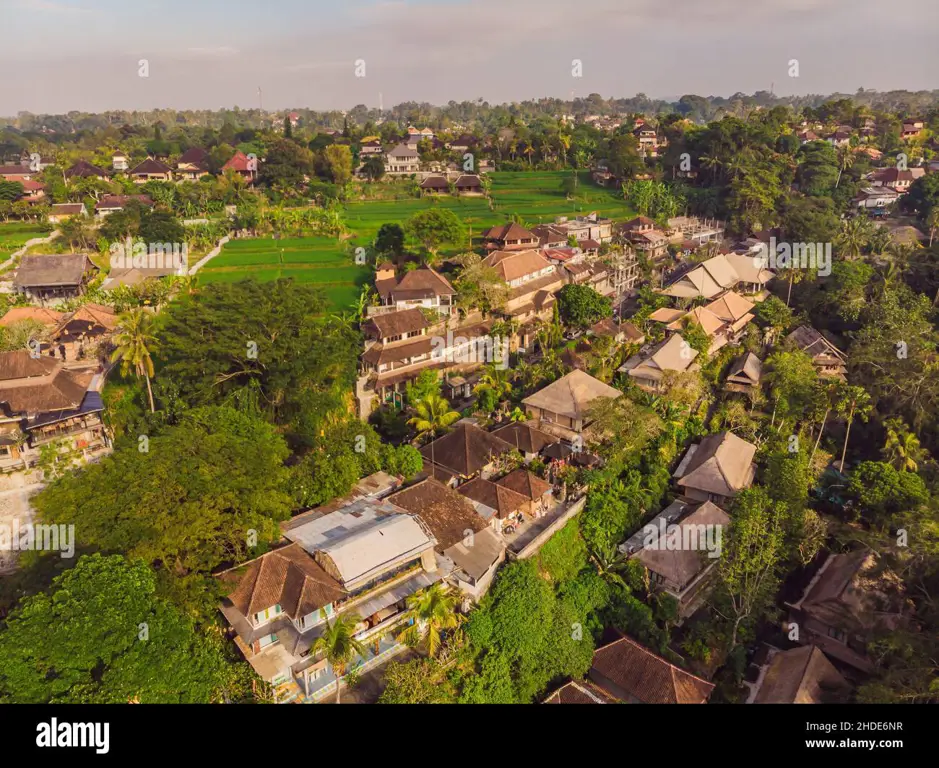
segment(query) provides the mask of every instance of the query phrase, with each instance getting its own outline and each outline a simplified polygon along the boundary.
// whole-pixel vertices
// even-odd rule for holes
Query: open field
[[[342,311],[354,304],[360,293],[360,288],[371,275],[366,267],[355,264],[345,244],[339,244],[335,238],[319,237],[278,238],[265,238],[232,240],[225,246],[220,254],[206,265],[198,274],[200,284],[212,282],[235,282],[251,276],[261,282],[284,278],[293,278],[298,282],[316,284],[324,288],[334,310]]]
[[[354,248],[371,246],[381,225],[387,223],[403,224],[418,211],[437,206],[455,211],[467,228],[467,243],[442,250],[443,255],[452,255],[480,245],[481,233],[517,214],[529,226],[552,222],[558,216],[577,216],[595,211],[618,220],[624,220],[635,216],[618,191],[599,188],[591,184],[586,171],[579,174],[581,184],[575,199],[569,201],[560,189],[567,172],[538,171],[534,172],[499,172],[491,174],[493,210],[484,197],[455,197],[449,196],[395,199],[357,200],[346,203],[344,219],[351,236],[345,243],[326,237],[265,238],[233,240],[199,274],[199,282],[233,282],[251,276],[262,281],[291,277],[300,282],[322,284],[336,310],[343,310],[355,303],[362,285],[370,279],[369,269],[353,263]]]
[[[0,224],[0,263],[9,258],[11,254],[20,249],[27,241],[38,237],[42,237],[48,234],[41,226],[31,222],[11,222]]]

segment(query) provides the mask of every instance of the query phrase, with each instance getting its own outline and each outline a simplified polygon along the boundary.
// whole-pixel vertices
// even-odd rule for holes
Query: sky
[[[939,47],[934,36],[939,20],[938,0],[910,0],[896,4],[875,0],[329,0],[0,0],[0,115],[119,109],[257,107],[261,88],[264,109],[348,109],[358,104],[391,106],[404,101],[425,101],[436,104],[481,98],[493,103],[597,93],[605,97],[629,97],[641,92],[653,98],[674,98],[687,93],[722,96],[772,89],[778,95],[853,93],[859,88],[919,90],[939,88]],[[798,61],[798,77],[790,77],[792,59]]]

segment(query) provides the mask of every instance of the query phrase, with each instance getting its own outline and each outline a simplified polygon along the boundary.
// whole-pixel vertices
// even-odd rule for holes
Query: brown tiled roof
[[[401,361],[431,352],[433,347],[431,337],[423,336],[411,342],[389,345],[377,343],[370,347],[362,356],[363,361],[375,365]]]
[[[0,381],[23,379],[46,376],[55,371],[59,365],[54,359],[46,357],[33,357],[27,349],[0,353]]]
[[[243,615],[249,618],[258,613],[279,604],[284,612],[292,619],[296,620],[316,610],[343,598],[348,593],[298,544],[294,543],[264,555],[246,566],[237,586],[228,598]]]
[[[456,188],[481,188],[481,181],[477,175],[469,174],[464,174],[457,178],[455,184]]]
[[[449,189],[449,183],[446,177],[438,175],[428,177],[421,182],[420,187],[422,189],[442,189],[446,190]]]
[[[428,322],[420,309],[414,308],[391,313],[373,316],[365,324],[367,330],[374,330],[374,336],[379,339],[386,338],[422,330],[428,327]]]
[[[496,511],[496,515],[499,519],[503,519],[527,505],[529,500],[520,493],[482,478],[478,477],[457,487],[458,492],[467,498],[482,504]]]
[[[129,172],[131,175],[138,174],[163,174],[170,173],[172,170],[168,165],[152,158],[147,158]]]
[[[542,292],[547,288],[553,285],[559,285],[562,281],[561,276],[555,271],[534,280],[529,281],[512,289],[509,293],[508,299],[513,300],[529,294]],[[543,307],[552,302],[555,298],[549,293],[550,300],[544,296],[538,297],[539,302]]]
[[[678,481],[678,485],[724,496],[731,496],[749,485],[752,479],[752,463],[756,450],[756,446],[728,431],[705,436],[693,453]]]
[[[113,309],[103,305],[90,303],[81,306],[74,312],[62,319],[52,338],[57,338],[63,329],[75,322],[81,322],[86,323],[90,326],[99,326],[108,331],[114,330],[119,322],[117,316]]]
[[[596,650],[590,672],[591,678],[613,696],[620,695],[606,688],[606,682],[611,683],[630,699],[649,704],[702,704],[706,702],[714,685],[675,666],[656,654],[627,637],[622,638]]]
[[[249,170],[248,166],[249,160],[247,156],[241,151],[237,151],[223,166],[222,170],[233,170],[239,172],[245,172]]]
[[[538,251],[533,249],[518,251],[494,251],[483,262],[497,271],[502,279],[508,282],[533,273],[549,268],[552,264]]]
[[[486,523],[459,493],[433,478],[429,478],[388,496],[388,501],[420,517],[430,530],[437,542],[437,550],[444,551],[465,538],[468,531],[478,532],[486,528]]]
[[[571,681],[565,684],[544,699],[543,704],[614,704],[618,701],[589,680],[583,681]]]
[[[0,354],[0,374],[2,380],[11,382],[20,379],[22,383],[16,382],[15,386],[0,387],[0,402],[7,404],[7,409],[13,414],[24,413],[33,414],[79,408],[93,376],[93,372],[80,372],[65,370],[61,363],[49,358],[32,358],[26,350]]]
[[[602,397],[616,399],[623,393],[584,372],[575,370],[534,393],[521,402],[526,405],[571,418],[581,418],[585,415],[594,401]]]
[[[665,578],[670,582],[682,589],[689,584],[704,570],[717,562],[699,549],[691,549],[683,547],[671,548],[666,541],[658,542],[658,517],[648,523],[653,530],[657,546],[645,545],[635,556],[648,570]],[[723,509],[708,501],[693,508],[691,512],[675,522],[678,531],[691,526],[712,526],[722,534],[729,528],[730,519]],[[707,530],[698,527],[698,531]]]
[[[494,430],[493,434],[499,437],[520,451],[526,453],[539,453],[547,446],[560,441],[558,438],[525,422],[515,422]]]
[[[532,240],[537,242],[538,238],[535,234],[515,222],[512,222],[507,224],[495,226],[483,234],[486,239],[501,241],[505,242],[509,241]]]
[[[537,500],[552,490],[552,485],[526,469],[520,468],[495,481],[498,485],[516,492],[530,500]]]
[[[0,320],[0,326],[7,326],[25,320],[33,320],[47,326],[56,326],[63,316],[63,313],[51,309],[29,306],[27,307],[15,307],[10,309]]]
[[[75,215],[83,213],[85,209],[83,203],[63,203],[59,204],[53,204],[50,209],[49,213],[54,216],[61,215]]]
[[[81,177],[90,177],[92,176],[104,178],[108,175],[104,170],[84,160],[80,160],[64,172],[66,178]]]
[[[773,656],[753,703],[760,704],[816,704],[825,703],[830,700],[830,695],[838,689],[844,690],[849,687],[848,683],[818,647],[813,645],[809,645],[785,651],[778,652]]]
[[[473,475],[501,455],[513,450],[513,446],[495,435],[470,424],[463,424],[456,427],[453,431],[422,447],[421,452],[424,457],[445,468],[465,476]]]
[[[73,286],[80,285],[87,269],[92,265],[86,254],[59,254],[57,255],[29,255],[23,256],[13,281],[16,287]]]
[[[200,147],[192,147],[182,154],[177,161],[177,166],[186,165],[191,165],[201,170],[207,170],[208,166],[208,153]]]
[[[376,282],[376,288],[380,294],[385,295],[389,294],[402,298],[418,298],[434,296],[454,295],[455,291],[450,283],[441,275],[431,268],[425,267],[406,272],[400,280],[393,283],[389,280]]]
[[[98,202],[95,207],[99,212],[101,210],[123,208],[130,201],[135,200],[146,206],[153,206],[153,201],[148,195],[104,195]]]

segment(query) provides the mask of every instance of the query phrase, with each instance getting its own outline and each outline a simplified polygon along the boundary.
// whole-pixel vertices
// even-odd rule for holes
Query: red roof
[[[229,169],[239,172],[249,172],[249,159],[242,151],[237,151],[228,162],[227,161],[223,167],[223,171]]]

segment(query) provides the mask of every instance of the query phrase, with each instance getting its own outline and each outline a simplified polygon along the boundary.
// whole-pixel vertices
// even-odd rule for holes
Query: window
[[[828,636],[834,639],[843,644],[847,642],[847,633],[837,628],[833,627],[828,627]]]

